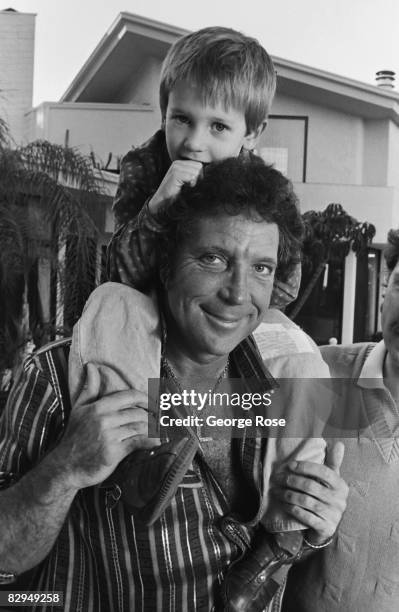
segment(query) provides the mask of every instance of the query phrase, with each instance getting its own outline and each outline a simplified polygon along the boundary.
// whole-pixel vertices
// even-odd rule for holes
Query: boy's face
[[[176,83],[169,96],[165,120],[166,143],[169,155],[172,161],[185,159],[207,163],[238,156],[242,148],[253,149],[259,136],[263,129],[263,125],[252,132],[247,132],[246,123],[244,113],[231,107],[227,109],[221,103],[211,106],[202,102],[201,92],[196,87],[184,82]]]

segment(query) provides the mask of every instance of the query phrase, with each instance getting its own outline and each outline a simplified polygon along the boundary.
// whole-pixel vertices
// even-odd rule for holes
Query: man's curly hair
[[[157,220],[163,228],[157,245],[159,266],[162,278],[167,278],[173,267],[174,261],[180,247],[196,230],[198,219],[227,215],[235,216],[242,215],[259,222],[262,218],[265,222],[277,224],[279,233],[278,260],[275,278],[284,281],[300,260],[303,235],[303,222],[299,210],[298,201],[290,181],[274,168],[265,164],[261,158],[252,155],[250,159],[231,158],[206,165],[194,186],[185,183],[175,200],[165,202],[157,215]]]
[[[387,240],[388,244],[384,251],[384,256],[388,270],[389,274],[393,271],[399,260],[399,229],[391,229],[388,233]]]

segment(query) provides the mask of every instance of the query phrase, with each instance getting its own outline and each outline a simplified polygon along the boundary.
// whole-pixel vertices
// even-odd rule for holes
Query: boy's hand
[[[200,162],[189,160],[177,160],[172,163],[154,196],[151,199],[149,203],[149,208],[151,213],[156,213],[163,202],[168,199],[176,197],[184,183],[195,184],[202,170],[202,163]]]

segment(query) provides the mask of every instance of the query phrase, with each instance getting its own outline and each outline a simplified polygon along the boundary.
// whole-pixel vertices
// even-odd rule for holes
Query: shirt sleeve
[[[117,230],[108,245],[107,260],[107,270],[108,280],[129,285],[138,290],[145,291],[149,289],[155,276],[156,264],[155,248],[159,227],[149,211],[147,201],[139,214]]]
[[[140,211],[148,197],[153,195],[154,187],[152,178],[152,174],[146,166],[149,162],[146,163],[147,156],[139,150],[130,150],[124,157],[121,163],[118,187],[113,204],[113,210],[115,218],[116,226],[118,228],[132,220]]]
[[[29,358],[19,374],[11,391],[5,408],[0,420],[0,489],[5,488],[16,482],[42,459],[45,454],[52,448],[62,434],[65,422],[59,402],[50,382],[35,362],[33,358]]]
[[[159,229],[148,209],[148,202],[158,188],[170,162],[167,156],[164,133],[160,130],[146,143],[142,147],[130,151],[122,160],[118,187],[113,207],[117,229],[108,247],[107,256],[107,275],[109,280],[127,284],[139,290],[147,290],[154,276],[155,262],[155,245]]]

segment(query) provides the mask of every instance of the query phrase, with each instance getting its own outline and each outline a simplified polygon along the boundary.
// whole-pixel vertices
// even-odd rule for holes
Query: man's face
[[[269,305],[277,259],[279,237],[277,225],[262,220],[258,222],[239,216],[222,215],[198,220],[193,235],[183,243],[177,255],[166,289],[167,300],[168,336],[173,344],[181,348],[195,359],[211,360],[229,353],[260,324]]]
[[[399,367],[399,263],[397,263],[389,278],[384,300],[382,310],[381,319],[383,336],[386,347],[392,361]]]
[[[171,161],[187,159],[204,163],[208,163],[238,156],[242,147],[250,149],[254,148],[258,136],[263,128],[247,133],[245,117],[242,111],[231,108],[225,108],[223,104],[219,103],[215,106],[210,106],[202,102],[201,93],[196,87],[184,82],[176,83],[169,95],[165,121],[166,144]]]

